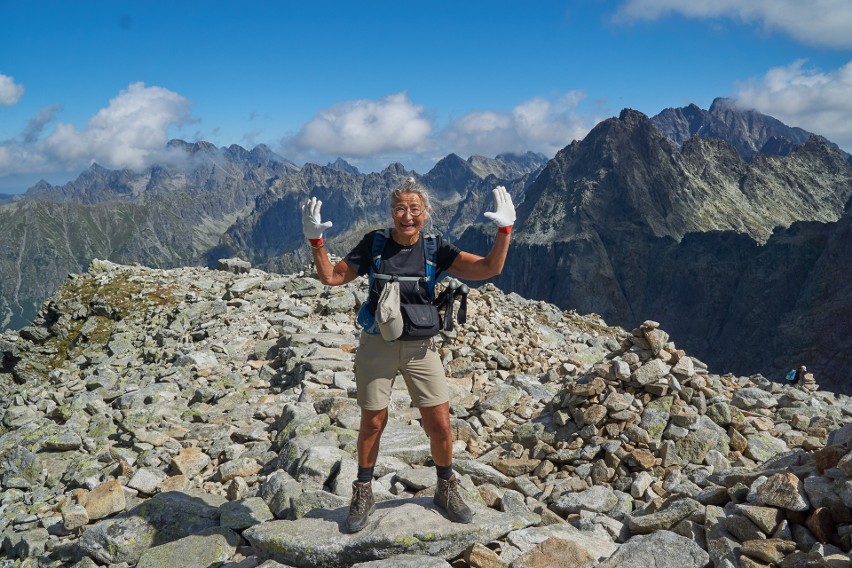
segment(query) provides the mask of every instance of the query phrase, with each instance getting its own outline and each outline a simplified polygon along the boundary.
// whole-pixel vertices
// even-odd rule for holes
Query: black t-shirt
[[[411,246],[401,246],[389,236],[382,252],[380,272],[384,274],[403,276],[420,276],[425,278],[424,238],[421,232],[421,237]],[[373,240],[376,230],[366,234],[359,243],[344,259],[350,267],[360,275],[369,275]],[[400,302],[407,304],[429,304],[427,284],[418,282],[400,282]],[[453,264],[461,249],[437,236],[436,268],[438,273],[446,271]],[[370,294],[370,305],[375,310],[382,285],[376,280]]]

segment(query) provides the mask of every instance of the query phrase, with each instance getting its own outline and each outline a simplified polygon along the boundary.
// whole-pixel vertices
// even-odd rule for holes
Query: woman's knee
[[[449,421],[441,421],[432,424],[427,432],[429,437],[438,440],[452,440],[452,430]]]
[[[421,414],[423,421],[423,427],[429,437],[433,439],[452,439],[452,430],[450,422],[448,408],[445,412],[443,407],[434,407],[427,409],[421,409]]]
[[[361,430],[362,434],[370,434],[381,433],[384,429],[388,420],[388,416],[387,409],[376,411],[366,410],[362,409],[361,414]]]

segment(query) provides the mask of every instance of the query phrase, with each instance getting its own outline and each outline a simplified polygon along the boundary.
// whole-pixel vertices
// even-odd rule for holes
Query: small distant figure
[[[804,376],[807,371],[806,366],[802,365],[796,371],[793,381],[793,385],[801,385],[804,378]]]
[[[808,373],[806,366],[802,365],[796,369],[788,372],[786,376],[788,383],[801,389],[812,392],[819,389],[812,373]]]

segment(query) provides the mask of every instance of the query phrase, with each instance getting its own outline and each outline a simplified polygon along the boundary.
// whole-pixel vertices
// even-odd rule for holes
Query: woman
[[[437,468],[438,484],[434,500],[453,522],[469,523],[474,515],[459,494],[459,481],[452,472],[452,433],[450,425],[448,386],[433,338],[385,341],[380,334],[362,331],[354,365],[361,418],[357,444],[358,460],[358,477],[353,483],[353,494],[347,523],[350,533],[364,528],[374,507],[371,485],[382,433],[387,423],[391,387],[397,371],[403,375],[414,405],[419,409],[424,429],[430,440],[432,458]],[[429,220],[431,212],[428,192],[411,177],[391,194],[392,229],[381,254],[381,273],[402,276],[424,276],[424,226]],[[468,280],[482,280],[501,274],[509,246],[511,229],[515,220],[515,210],[508,192],[500,185],[493,190],[497,210],[484,214],[498,226],[498,232],[492,250],[484,257],[462,251],[453,245],[439,239],[436,257],[437,270]],[[310,243],[313,258],[321,283],[332,286],[346,284],[359,276],[369,274],[375,230],[369,234],[343,259],[332,266],[325,249],[322,233],[333,224],[322,221],[320,211],[322,202],[312,198],[302,206],[303,230]],[[400,282],[400,303],[429,304],[430,292],[416,282]],[[370,310],[375,313],[378,290],[369,290]],[[375,279],[373,288],[380,286]]]

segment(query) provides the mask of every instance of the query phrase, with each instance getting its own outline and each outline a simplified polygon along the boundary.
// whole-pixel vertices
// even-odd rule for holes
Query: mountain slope
[[[155,267],[205,264],[209,250],[217,245],[221,236],[239,217],[250,212],[255,200],[275,179],[296,173],[299,169],[261,145],[250,151],[236,146],[220,149],[203,142],[190,144],[174,139],[169,147],[181,151],[185,159],[170,165],[155,166],[142,172],[108,170],[94,164],[73,181],[63,186],[55,186],[42,182],[32,188],[17,201],[0,206],[0,327],[20,327],[32,319],[38,306],[70,273],[82,272],[94,257],[127,263],[136,262]]]
[[[524,229],[522,238],[537,242],[552,241],[583,230],[580,226],[590,224],[600,230],[615,225],[679,239],[688,233],[715,230],[731,230],[748,233],[760,241],[766,240],[776,226],[786,226],[797,220],[833,221],[838,219],[852,191],[852,166],[822,138],[813,137],[787,157],[761,155],[750,163],[743,162],[730,145],[721,140],[692,138],[679,150],[641,113],[626,109],[619,117],[604,121],[594,128],[585,139],[560,151],[530,188],[526,204],[519,210],[519,223]]]
[[[750,163],[743,162],[729,143],[714,139],[691,138],[680,151],[642,114],[625,110],[618,119],[605,120],[585,138],[558,153],[524,195],[505,273],[496,280],[500,287],[585,312],[594,312],[622,326],[649,318],[660,321],[703,359],[741,373],[760,371],[775,377],[803,361],[836,388],[849,390],[844,369],[851,333],[833,314],[848,313],[852,298],[847,298],[841,270],[850,257],[843,247],[849,219],[841,216],[852,193],[852,169],[843,156],[822,139],[814,136],[787,156],[758,156]],[[464,234],[460,245],[467,250],[488,250],[492,236],[475,228]]]

